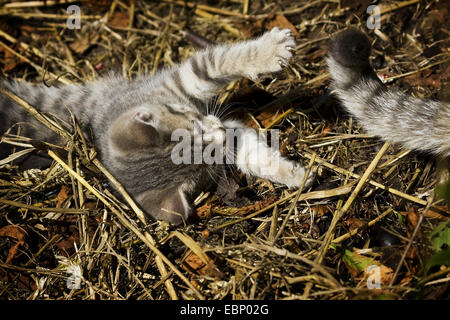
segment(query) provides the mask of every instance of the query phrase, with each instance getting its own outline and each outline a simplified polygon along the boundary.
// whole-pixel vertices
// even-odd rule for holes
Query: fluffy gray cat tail
[[[406,94],[394,88],[387,88],[379,79],[370,65],[369,58],[371,46],[370,42],[366,35],[354,28],[350,28],[336,35],[330,42],[327,59],[328,67],[332,77],[333,87],[339,99],[348,112],[352,114],[369,133],[391,142],[401,144],[407,148],[443,156],[450,156],[450,103],[416,98]]]

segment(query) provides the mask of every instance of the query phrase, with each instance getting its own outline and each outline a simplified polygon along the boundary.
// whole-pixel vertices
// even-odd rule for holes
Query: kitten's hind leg
[[[199,52],[182,64],[179,68],[175,68],[171,70],[172,87],[179,89],[180,93],[190,95],[203,100],[207,99],[214,95],[216,91],[230,81],[243,77],[256,78],[261,74],[280,71],[284,66],[288,64],[296,45],[292,32],[288,29],[282,29],[275,28],[270,31],[265,33],[258,38],[229,45],[219,45],[211,47]]]
[[[287,159],[280,154],[279,150],[268,146],[264,139],[253,129],[243,126],[240,122],[232,120],[228,120],[224,122],[225,128],[234,130],[233,137],[227,132],[227,140],[232,139],[237,141],[235,148],[231,151],[227,143],[227,160],[229,164],[231,159],[237,167],[244,173],[259,177],[294,188],[299,188],[305,178],[306,170],[298,163]],[[313,174],[310,174],[305,183],[305,187],[311,185],[313,178]]]

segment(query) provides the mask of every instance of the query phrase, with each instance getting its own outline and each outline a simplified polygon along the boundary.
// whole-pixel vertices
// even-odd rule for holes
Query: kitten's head
[[[197,192],[196,188],[210,172],[209,163],[205,161],[203,151],[205,147],[211,145],[223,148],[225,137],[225,130],[222,123],[216,116],[203,114],[194,107],[185,106],[172,103],[166,101],[161,103],[149,102],[129,108],[114,120],[109,130],[108,142],[110,147],[107,157],[116,177],[147,213],[155,218],[165,220],[177,224],[189,219],[192,212],[188,203],[191,195]],[[202,163],[197,162],[198,155],[194,153],[200,137],[202,141]]]
[[[329,45],[328,53],[329,57],[342,66],[357,71],[361,71],[369,65],[369,57],[371,49],[371,45],[369,40],[365,34],[355,28],[351,27],[339,33],[333,37]]]
[[[180,140],[180,137],[189,138],[192,143],[201,135],[203,146],[213,143],[223,145],[225,138],[225,130],[220,119],[212,115],[205,115],[194,108],[186,107],[176,104],[156,104],[144,103],[125,112],[116,119],[112,125],[110,131],[110,135],[113,146],[120,152],[127,154],[136,151],[138,152],[150,149],[163,149],[167,150]]]

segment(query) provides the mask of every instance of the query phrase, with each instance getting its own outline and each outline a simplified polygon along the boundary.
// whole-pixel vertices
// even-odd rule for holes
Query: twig
[[[395,195],[421,205],[427,205],[427,201],[423,200],[400,191],[384,185],[373,180],[369,180],[366,182],[376,187],[389,192]],[[335,171],[342,174],[348,175],[354,178],[360,178],[361,176],[355,173],[349,171],[327,162],[327,161],[317,156],[316,161],[317,163]],[[309,159],[312,157],[312,154],[304,153],[305,157]]]
[[[264,130],[270,129],[271,128],[276,125],[281,121],[287,116],[294,111],[295,111],[295,108],[289,108],[288,110],[284,112],[273,120],[270,124],[266,126]]]
[[[170,8],[169,15],[165,24],[164,28],[161,33],[159,38],[157,40],[157,46],[159,46],[159,48],[155,56],[154,63],[153,61],[152,73],[155,73],[159,64],[159,61],[162,55],[163,50],[166,44],[166,35],[168,34],[168,30],[170,25],[170,21],[172,20],[173,12],[173,5],[171,5]]]
[[[36,211],[47,212],[51,212],[69,214],[87,214],[91,211],[89,209],[85,209],[63,208],[53,208],[41,207],[30,205],[29,205],[19,202],[4,199],[0,199],[0,203],[6,204],[7,205]]]
[[[372,226],[393,211],[393,209],[389,208],[380,215],[366,224],[360,227],[356,228],[341,236],[332,240],[332,243],[339,243],[355,235],[361,231],[366,229]]]
[[[302,193],[303,189],[311,171],[312,165],[314,164],[315,158],[315,153],[312,158],[311,157],[310,162],[305,173],[305,175],[301,184],[292,203],[286,216],[278,232],[272,241],[272,245],[275,244],[283,232],[286,225],[293,211],[296,206],[299,199]]]
[[[0,45],[1,45],[7,50],[15,55],[29,64],[44,76],[47,72],[49,74],[60,81],[65,84],[69,84],[72,82],[68,80],[63,76],[58,76],[53,73],[46,70],[41,67],[33,62],[31,60],[12,49],[0,40]]]
[[[162,0],[165,2],[171,3],[182,6],[187,6],[190,8],[195,8],[200,9],[204,11],[210,12],[227,16],[231,16],[244,17],[246,16],[242,14],[237,12],[230,11],[225,9],[217,8],[205,5],[193,3],[188,1],[182,1],[166,0]]]
[[[126,227],[131,231],[155,253],[165,264],[169,266],[172,270],[196,295],[199,299],[203,300],[205,298],[201,294],[192,284],[178,269],[158,248],[154,246],[150,238],[142,233],[118,210],[114,207],[94,188],[82,177],[74,171],[63,161],[53,152],[50,149],[47,154],[56,161],[82,184],[113,212],[120,221]]]
[[[343,209],[338,210],[335,212],[332,220],[327,232],[318,256],[317,261],[318,263],[322,263],[322,261],[327,251],[332,239],[334,232],[335,227],[336,227],[338,222],[347,211],[350,207],[361,189],[375,169],[377,165],[381,158],[390,146],[389,142],[385,142],[383,146],[367,168],[353,191],[342,208]]]
[[[382,15],[399,9],[419,2],[419,0],[407,0],[409,1],[398,2],[400,3],[386,4],[381,4],[381,9],[379,14]]]
[[[346,194],[351,192],[353,185],[357,182],[352,182],[348,184],[334,189],[320,191],[316,191],[305,193],[300,195],[298,201],[313,199],[321,199],[329,197],[333,197]],[[298,190],[264,208],[246,216],[242,218],[225,223],[216,227],[214,230],[215,231],[229,226],[252,218],[270,209],[287,201],[297,195]]]
[[[389,285],[392,286],[395,281],[400,270],[406,257],[406,256],[410,249],[412,245],[414,239],[418,231],[427,212],[430,208],[434,197],[430,197],[426,208],[420,214],[419,219],[415,227],[407,245],[403,253],[392,278]]]
[[[0,12],[0,16],[4,16],[2,15],[8,16],[19,17],[25,19],[45,19],[62,20],[66,20],[72,16],[68,14],[57,14],[41,13],[19,12]],[[98,20],[102,18],[102,16],[100,15],[80,15],[80,19],[85,20]]]
[[[248,14],[249,4],[249,0],[243,0],[243,14],[246,15]]]
[[[14,8],[25,8],[34,7],[51,6],[55,5],[68,4],[72,3],[79,2],[79,0],[47,0],[45,1],[39,1],[19,2],[14,2],[5,4],[4,7],[5,8],[9,9]]]
[[[450,57],[446,59],[442,60],[428,65],[426,66],[413,71],[408,72],[401,74],[395,76],[389,77],[383,80],[383,82],[387,83],[397,79],[401,78],[417,73],[438,65],[445,63],[449,61],[450,61]]]
[[[447,267],[434,273],[422,279],[418,282],[419,285],[423,285],[431,280],[446,274],[450,273],[450,267]]]
[[[300,261],[309,265],[317,269],[324,276],[334,284],[335,288],[341,287],[338,281],[326,270],[324,266],[320,265],[309,259],[297,254],[287,251],[289,250],[279,248],[272,246],[261,244],[255,244],[251,243],[246,246],[255,250],[259,250],[268,251],[274,253],[278,255]]]
[[[215,21],[227,31],[232,34],[238,38],[242,38],[242,35],[240,31],[232,26],[228,23],[220,19],[215,19],[217,18],[213,15],[207,12],[200,9],[195,9],[195,13],[201,17],[205,18],[212,21]]]

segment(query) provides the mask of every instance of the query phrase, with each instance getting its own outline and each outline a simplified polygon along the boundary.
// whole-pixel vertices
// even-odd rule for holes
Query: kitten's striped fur
[[[363,126],[369,133],[390,141],[401,144],[410,149],[428,152],[446,157],[450,155],[450,103],[416,98],[404,93],[394,88],[387,88],[379,79],[371,67],[369,61],[371,45],[365,34],[353,28],[351,28],[336,35],[329,46],[327,61],[332,78],[335,91],[344,106]]]
[[[189,219],[192,213],[191,203],[196,195],[212,182],[210,175],[211,166],[204,164],[199,165],[173,164],[170,155],[175,142],[171,142],[171,132],[181,127],[193,133],[195,123],[201,128],[207,143],[223,143],[223,131],[227,128],[242,128],[249,141],[236,150],[237,167],[245,173],[261,175],[261,169],[278,161],[279,167],[277,172],[263,177],[294,188],[302,183],[305,172],[304,168],[282,157],[278,151],[270,149],[267,145],[261,146],[252,130],[233,120],[222,120],[211,114],[207,107],[210,100],[220,88],[230,81],[244,76],[254,78],[264,73],[280,71],[289,60],[295,47],[295,42],[290,31],[275,28],[258,38],[230,45],[216,45],[201,51],[180,65],[163,70],[151,77],[141,77],[132,81],[114,77],[80,85],[68,85],[50,88],[18,82],[3,82],[3,86],[17,94],[39,110],[51,113],[66,121],[70,119],[69,108],[74,114],[87,134],[92,131],[95,145],[105,166],[124,186],[149,216],[177,223]],[[14,104],[6,97],[0,96],[0,133],[4,132],[14,124],[23,120],[34,126],[23,126],[23,135],[49,142],[57,142],[58,137],[27,114],[21,107]],[[269,156],[256,162],[248,161],[258,151],[256,144],[268,151]],[[10,151],[6,145],[0,144],[0,159],[8,155]],[[28,158],[25,164],[36,165],[36,158]]]

